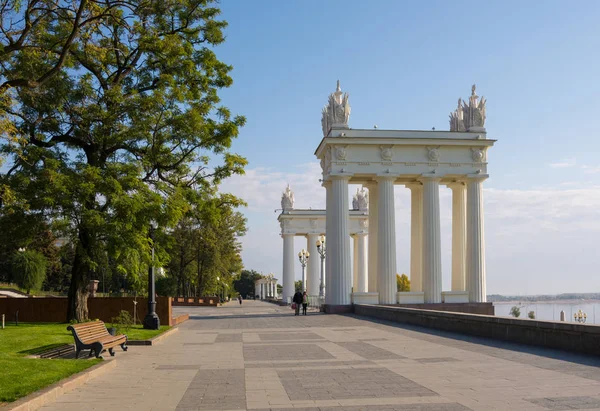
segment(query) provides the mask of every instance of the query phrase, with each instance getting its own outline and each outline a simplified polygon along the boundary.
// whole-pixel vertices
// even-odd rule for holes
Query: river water
[[[566,321],[574,322],[573,315],[580,309],[587,314],[587,324],[600,324],[600,300],[562,300],[560,301],[524,302],[523,301],[503,302],[494,302],[495,312],[495,316],[510,316],[510,311],[513,306],[520,307],[520,318],[528,318],[529,311],[534,311],[536,319],[540,320],[555,321],[559,321],[561,309],[565,311]]]

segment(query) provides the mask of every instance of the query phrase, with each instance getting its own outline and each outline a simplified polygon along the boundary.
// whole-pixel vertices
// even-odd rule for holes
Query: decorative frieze
[[[430,162],[438,162],[440,158],[439,146],[437,147],[426,147],[428,152],[427,153],[427,157]]]

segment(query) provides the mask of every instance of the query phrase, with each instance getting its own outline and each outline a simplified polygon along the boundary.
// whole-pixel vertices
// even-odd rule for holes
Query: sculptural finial
[[[471,95],[467,101],[462,101],[459,97],[458,106],[456,110],[450,114],[450,131],[467,131],[480,132],[485,131],[486,109],[486,99],[483,97],[479,98],[476,93],[476,84],[473,84],[471,90]]]
[[[322,118],[321,122],[324,136],[327,137],[332,127],[341,128],[348,128],[348,121],[351,109],[349,103],[349,98],[348,94],[341,91],[340,81],[337,79],[337,84],[336,91],[330,94],[328,104],[322,109]]]
[[[294,195],[290,187],[290,185],[288,182],[286,189],[282,194],[281,203],[281,207],[284,211],[289,210],[294,208],[294,204],[295,200]]]

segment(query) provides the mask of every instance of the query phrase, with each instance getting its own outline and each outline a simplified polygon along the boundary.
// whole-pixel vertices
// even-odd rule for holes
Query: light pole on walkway
[[[152,243],[151,256],[151,262],[148,273],[148,312],[144,319],[143,324],[144,329],[158,330],[160,326],[160,321],[158,316],[156,313],[155,284],[154,252],[154,245],[156,228],[155,223],[151,223],[149,234]]]
[[[316,246],[317,244],[317,250],[320,256],[321,262],[320,279],[319,298],[322,299],[324,298],[324,262],[326,255],[326,246],[325,242],[326,238],[322,235],[317,241]]]
[[[307,264],[308,260],[310,256],[310,253],[304,249],[302,249],[299,253],[298,255],[299,259],[302,269],[302,291],[305,291],[306,289],[305,272],[305,268]]]

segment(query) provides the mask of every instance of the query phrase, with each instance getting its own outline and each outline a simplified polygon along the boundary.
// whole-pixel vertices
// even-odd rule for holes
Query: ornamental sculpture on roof
[[[322,125],[323,133],[325,137],[329,134],[329,132],[333,127],[342,128],[348,128],[348,122],[351,110],[349,103],[349,95],[346,93],[342,93],[339,80],[338,79],[336,91],[334,93],[330,94],[328,104],[322,109]]]
[[[295,201],[294,194],[291,189],[289,184],[288,184],[286,189],[282,194],[281,202],[281,206],[284,211],[290,210],[294,208],[294,203]]]
[[[357,192],[354,196],[353,198],[352,205],[353,210],[367,211],[368,209],[368,192],[366,192],[363,186],[362,190],[357,188]]]
[[[450,114],[450,131],[485,131],[486,109],[486,99],[483,97],[479,98],[476,93],[476,85],[472,85],[472,94],[469,98],[468,104],[460,99],[458,101],[458,106],[456,110]]]

